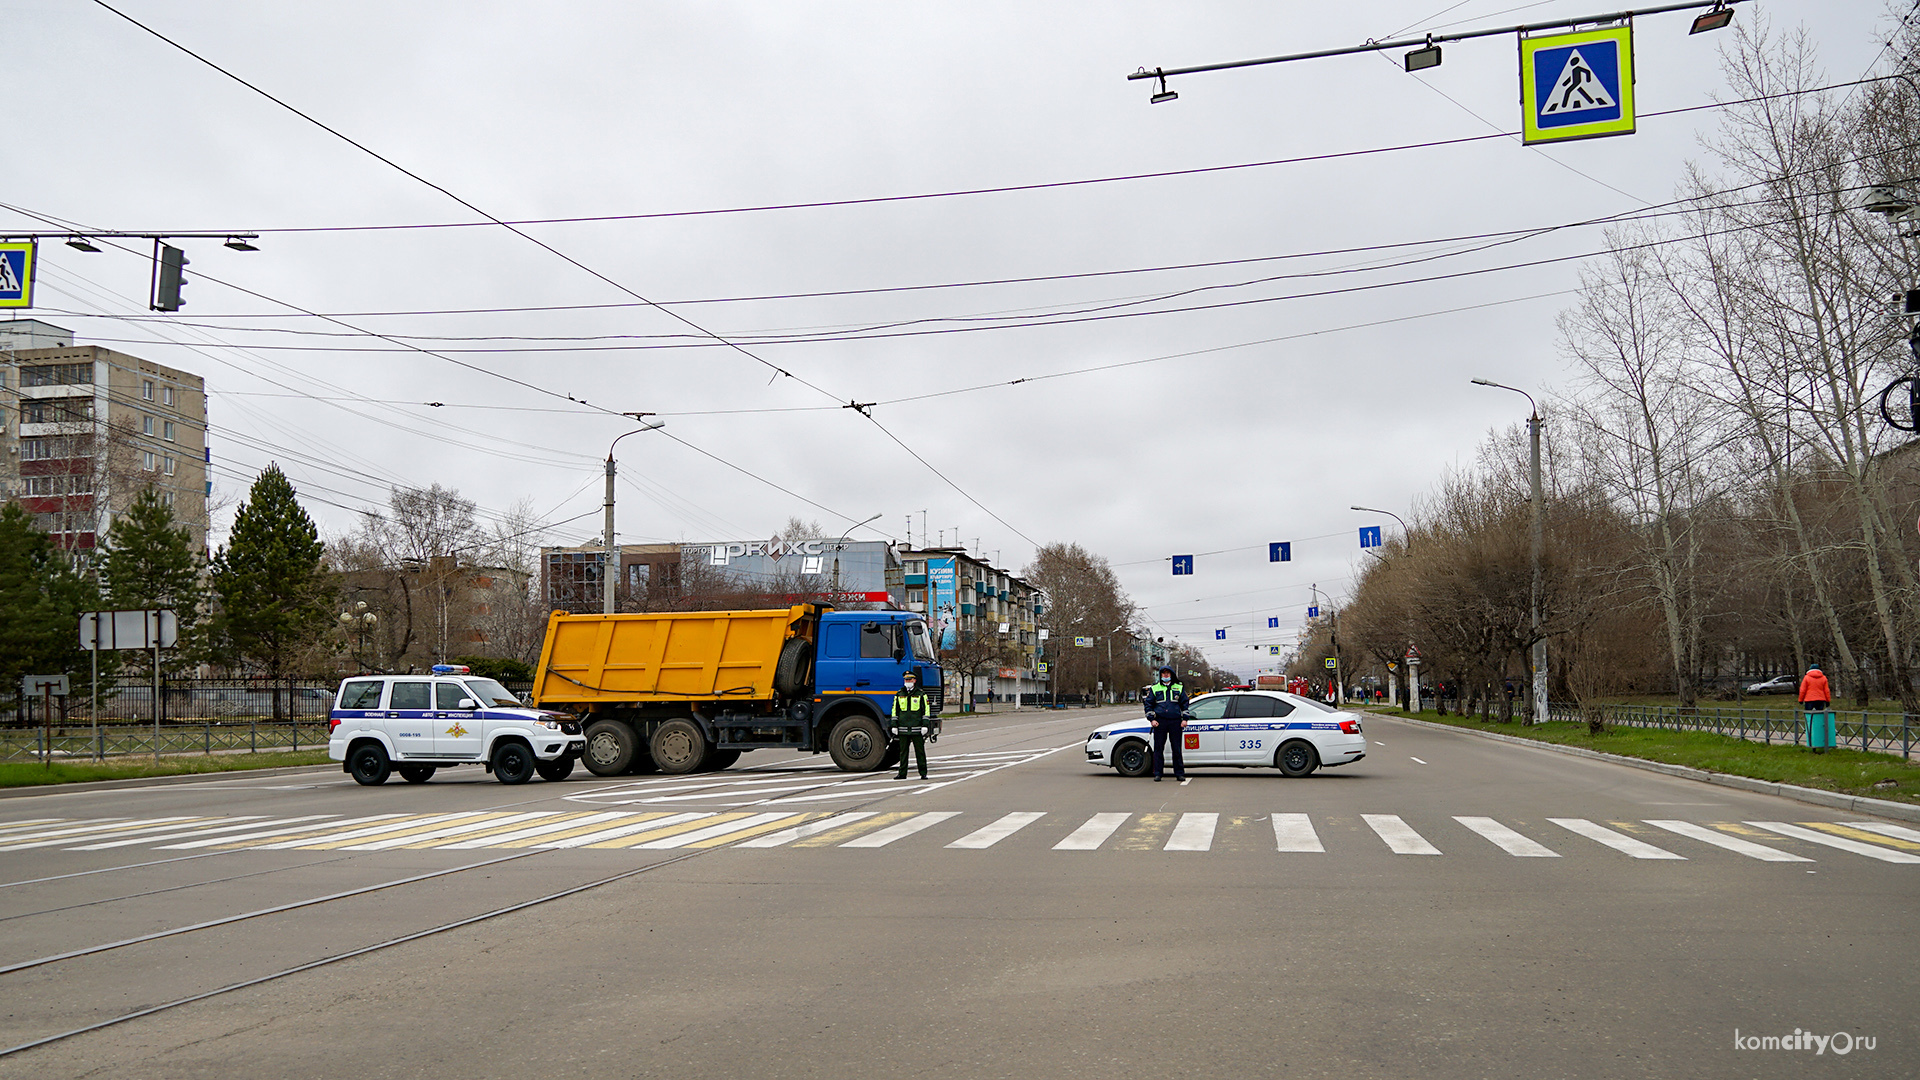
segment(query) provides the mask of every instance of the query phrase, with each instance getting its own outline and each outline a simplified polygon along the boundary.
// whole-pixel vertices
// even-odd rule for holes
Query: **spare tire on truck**
[[[784,643],[776,664],[773,685],[777,693],[788,698],[804,696],[810,688],[813,653],[812,643],[802,638],[793,638]]]

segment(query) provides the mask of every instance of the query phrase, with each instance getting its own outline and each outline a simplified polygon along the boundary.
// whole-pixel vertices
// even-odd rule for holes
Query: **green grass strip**
[[[313,751],[202,755],[165,757],[157,764],[149,757],[134,759],[117,759],[98,764],[57,760],[47,765],[36,763],[0,763],[0,788],[241,771],[329,763],[326,750]]]
[[[1394,709],[1374,709],[1383,716],[1408,716],[1449,726],[1479,730],[1720,773],[1847,794],[1910,803],[1920,803],[1920,760],[1904,760],[1897,755],[1834,748],[1818,754],[1801,745],[1753,742],[1709,732],[1615,726],[1598,735],[1590,733],[1585,722],[1553,722],[1530,726],[1422,711],[1416,714]]]

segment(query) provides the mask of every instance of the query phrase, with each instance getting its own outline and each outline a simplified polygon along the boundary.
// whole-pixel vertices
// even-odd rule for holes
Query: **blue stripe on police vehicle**
[[[1182,735],[1187,768],[1214,766],[1275,768],[1288,777],[1306,777],[1320,768],[1351,764],[1365,758],[1366,742],[1362,729],[1362,714],[1338,709],[1299,695],[1277,691],[1252,690],[1215,693],[1194,698],[1189,705],[1189,718]],[[1140,777],[1151,772],[1151,731],[1144,718],[1135,718],[1097,728],[1086,740],[1087,762],[1114,768],[1121,776]]]

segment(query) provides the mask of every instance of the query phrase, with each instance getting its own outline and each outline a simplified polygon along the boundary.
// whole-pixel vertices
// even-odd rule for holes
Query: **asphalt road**
[[[928,783],[835,773],[823,756],[750,754],[727,773],[501,786],[475,769],[367,790],[333,771],[0,798],[0,1050],[102,1023],[100,1028],[0,1057],[0,1080],[13,1077],[952,1077],[1887,1077],[1920,1075],[1913,920],[1920,891],[1920,836],[1845,828],[1860,816],[1371,717],[1367,760],[1296,781],[1267,770],[1196,770],[1190,786],[1125,779],[1083,763],[1084,733],[1125,712],[1077,711],[951,719]],[[1798,1033],[1845,1037],[1794,1049],[1736,1049],[1736,1040]]]

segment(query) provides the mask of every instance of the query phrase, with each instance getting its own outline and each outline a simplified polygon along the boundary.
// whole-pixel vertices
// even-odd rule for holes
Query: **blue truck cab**
[[[819,616],[814,654],[812,708],[815,751],[827,750],[842,768],[861,771],[895,760],[886,724],[892,697],[900,690],[905,673],[915,672],[937,715],[944,702],[942,674],[925,617],[910,611],[826,611]]]

